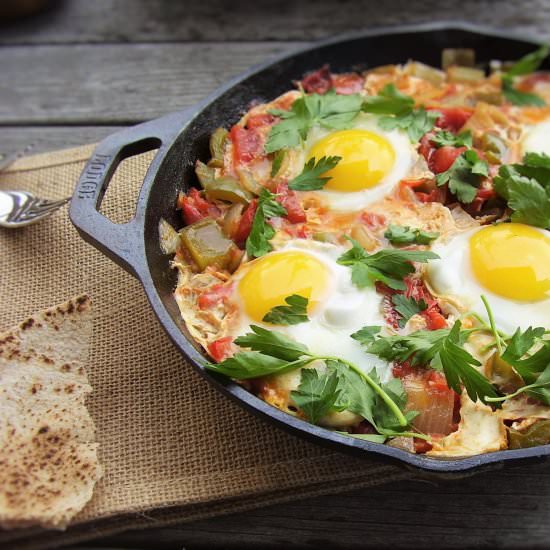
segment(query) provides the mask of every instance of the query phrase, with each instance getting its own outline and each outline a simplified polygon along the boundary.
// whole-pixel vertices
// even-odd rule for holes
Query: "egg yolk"
[[[246,273],[239,282],[239,294],[243,302],[246,313],[255,321],[261,322],[263,318],[273,307],[285,305],[285,297],[295,294],[308,298],[308,312],[313,311],[324,295],[328,286],[329,276],[329,270],[321,261],[311,255],[297,251],[269,253],[251,263]]]
[[[331,178],[324,188],[336,191],[351,192],[358,191],[376,186],[391,170],[395,161],[395,151],[389,142],[381,136],[366,130],[354,129],[338,131],[330,134],[316,143],[309,152],[309,157],[318,160],[325,156],[338,156],[342,158],[335,168],[323,175]]]
[[[550,289],[550,237],[529,226],[516,223],[494,225],[480,230],[470,238],[470,258],[473,271],[479,283],[495,294],[508,298],[523,301],[539,301],[549,297]]]

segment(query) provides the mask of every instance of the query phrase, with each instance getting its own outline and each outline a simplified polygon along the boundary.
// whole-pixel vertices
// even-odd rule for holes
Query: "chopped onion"
[[[164,254],[175,254],[178,246],[180,242],[180,235],[165,219],[161,218],[159,224],[159,233],[160,245],[161,249]]]

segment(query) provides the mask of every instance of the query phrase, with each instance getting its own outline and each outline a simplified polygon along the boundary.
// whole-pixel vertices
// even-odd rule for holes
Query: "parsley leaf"
[[[531,384],[536,380],[538,374],[546,368],[550,363],[550,341],[546,340],[540,340],[545,333],[545,329],[541,327],[533,328],[529,327],[526,331],[522,332],[517,328],[505,351],[502,355],[502,359],[513,367],[526,383]],[[537,343],[541,344],[537,351],[530,355],[527,353]]]
[[[235,341],[237,345],[257,351],[287,361],[294,361],[305,355],[311,355],[306,346],[295,341],[287,337],[280,332],[272,331],[256,325],[250,325],[252,333],[248,333],[243,336],[239,336]]]
[[[427,111],[422,107],[414,109],[414,99],[398,91],[394,84],[387,84],[379,93],[377,96],[369,96],[364,99],[362,109],[364,112],[384,115],[393,115],[379,118],[378,125],[385,130],[392,130],[397,128],[406,130],[411,141],[416,142],[427,132],[432,129],[440,113],[435,111]]]
[[[277,175],[280,170],[283,161],[286,153],[287,152],[283,149],[279,149],[275,154],[272,163],[271,174],[270,174],[272,179],[273,178]]]
[[[428,232],[417,228],[413,228],[406,226],[402,226],[390,224],[384,234],[384,236],[393,244],[421,244],[425,245],[429,244],[434,240],[438,238],[440,234],[437,232]]]
[[[501,166],[499,173],[493,180],[495,191],[507,201],[509,207],[513,212],[511,217],[512,221],[523,223],[544,228],[550,228],[550,157],[544,154],[528,153],[523,160],[523,164],[517,164]]]
[[[543,45],[537,50],[526,55],[516,62],[506,73],[508,76],[517,76],[529,74],[537,70],[550,52],[550,47],[547,45]]]
[[[262,321],[278,325],[293,325],[309,321],[307,314],[308,298],[294,294],[285,298],[286,306],[277,306],[273,308],[263,317]]]
[[[400,92],[393,83],[389,83],[375,96],[367,96],[363,102],[362,110],[367,113],[393,115],[411,111],[414,107],[414,99]]]
[[[395,309],[399,313],[401,317],[398,322],[399,327],[403,328],[411,317],[427,309],[427,304],[422,298],[418,301],[411,297],[409,299],[404,295],[398,294],[394,294],[391,299]]]
[[[506,74],[501,76],[502,88],[502,94],[511,104],[518,106],[534,106],[541,107],[546,105],[545,101],[541,97],[534,93],[524,92],[513,87],[513,79]]]
[[[279,203],[275,199],[276,196],[263,187],[259,196],[257,208],[254,217],[251,231],[246,241],[246,251],[250,257],[259,257],[265,255],[273,249],[269,241],[275,236],[275,230],[267,221],[269,217],[283,216],[287,214],[286,209]]]
[[[327,182],[332,178],[330,177],[320,177],[335,167],[342,158],[338,156],[323,156],[317,163],[314,157],[310,159],[305,165],[301,173],[289,183],[289,189],[303,191],[317,190],[322,189]]]
[[[381,331],[381,326],[365,326],[355,333],[351,334],[351,338],[352,338],[358,341],[362,344],[369,344],[375,341],[376,337]]]
[[[487,378],[473,367],[482,365],[460,345],[460,333],[461,325],[460,321],[456,321],[448,336],[443,341],[440,349],[432,361],[432,366],[436,367],[440,366],[444,373],[447,381],[448,387],[460,394],[462,390],[461,384],[463,384],[469,396],[474,402],[478,399],[485,403],[486,397],[497,397],[498,395],[494,387]]]
[[[295,403],[312,423],[317,423],[321,418],[327,414],[334,405],[339,395],[338,385],[339,381],[337,372],[328,373],[319,375],[318,371],[312,367],[301,371],[301,380],[297,390],[291,392],[291,396]]]
[[[433,128],[441,113],[434,111],[427,111],[422,107],[410,111],[399,113],[392,117],[391,116],[381,117],[378,122],[379,126],[383,129],[389,131],[397,128],[402,129],[407,131],[409,138],[413,143],[419,141],[422,136]]]
[[[444,146],[462,147],[463,146],[471,148],[472,146],[472,135],[469,130],[456,134],[445,130],[443,130],[436,133],[434,137],[429,140],[438,148]]]
[[[219,363],[210,363],[205,365],[205,368],[225,375],[232,378],[242,380],[275,374],[279,374],[305,366],[312,360],[311,358],[297,359],[293,361],[289,361],[255,351],[240,352],[229,358]]]
[[[439,259],[438,255],[428,251],[419,251],[384,249],[369,255],[356,240],[350,238],[352,248],[340,256],[337,261],[338,264],[352,267],[352,282],[359,288],[371,286],[377,281],[382,282],[391,288],[398,290],[405,290],[404,278],[416,270],[411,262],[426,262],[431,259]]]
[[[463,203],[468,204],[472,202],[476,196],[482,177],[487,177],[489,174],[489,168],[487,163],[479,158],[475,150],[467,150],[462,153],[454,162],[448,170],[436,175],[436,181],[439,187],[447,183],[450,191],[457,196],[458,200]]]
[[[303,95],[294,101],[289,111],[273,110],[270,113],[283,119],[272,127],[268,136],[265,146],[265,152],[270,153],[286,148],[296,147],[306,138],[309,131],[314,124],[331,129],[343,129],[349,126],[360,112],[363,99],[359,94],[343,95],[336,94],[333,90],[323,95],[317,94]]]
[[[505,73],[501,76],[502,86],[502,90],[504,97],[514,105],[523,106],[529,105],[538,106],[545,106],[544,100],[536,94],[523,92],[513,87],[514,77],[528,74],[536,71],[550,52],[550,46],[544,45],[537,50],[526,55],[517,62]]]

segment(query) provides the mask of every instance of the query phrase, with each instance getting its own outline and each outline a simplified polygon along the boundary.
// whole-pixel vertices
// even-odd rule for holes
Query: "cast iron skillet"
[[[207,371],[201,366],[205,357],[184,326],[172,295],[176,281],[176,272],[169,266],[170,257],[163,255],[159,247],[158,223],[162,216],[175,227],[182,226],[174,205],[178,191],[194,182],[194,163],[196,159],[208,161],[208,140],[212,131],[219,126],[229,127],[237,121],[253,100],[269,101],[292,87],[292,81],[327,63],[337,72],[403,62],[411,58],[439,67],[441,50],[446,47],[474,48],[480,61],[517,59],[536,48],[536,44],[487,29],[464,24],[437,23],[378,29],[331,39],[256,67],[230,81],[197,106],[118,132],[101,142],[83,171],[71,202],[70,218],[82,237],[140,280],[156,315],[175,345],[209,382],[253,412],[302,437],[362,456],[376,457],[385,461],[399,461],[413,467],[440,473],[462,472],[485,465],[503,465],[505,461],[523,458],[541,458],[550,454],[550,445],[518,450],[509,450],[460,459],[438,459],[412,454],[397,448],[344,436],[293,417],[266,403],[224,377]],[[135,216],[129,223],[117,225],[98,213],[108,183],[122,159],[159,148],[148,170],[137,201]]]

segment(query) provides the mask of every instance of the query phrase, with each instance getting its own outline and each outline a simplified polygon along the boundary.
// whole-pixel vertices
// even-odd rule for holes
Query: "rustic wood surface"
[[[550,40],[550,0],[505,1],[391,0],[380,2],[366,0],[314,1],[281,0],[176,2],[168,0],[69,0],[52,2],[52,8],[32,18],[0,23],[0,155],[19,150],[32,143],[34,153],[96,141],[122,126],[135,123],[193,104],[228,78],[275,53],[292,48],[301,43],[340,32],[396,23],[460,19],[525,33],[529,37]],[[121,534],[79,546],[104,550],[118,548],[390,548],[518,548],[545,548],[550,547],[550,464],[528,464],[453,481],[407,481],[343,495],[312,499],[174,527]]]

